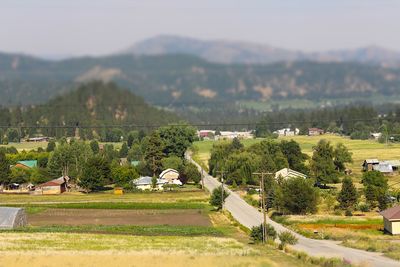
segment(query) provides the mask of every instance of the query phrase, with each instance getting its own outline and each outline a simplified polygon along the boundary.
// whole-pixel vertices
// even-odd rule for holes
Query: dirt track
[[[28,215],[28,220],[29,224],[34,226],[57,225],[173,225],[208,226],[212,226],[208,216],[201,211],[193,210],[170,210],[166,211],[152,210],[115,210],[93,209],[49,209],[45,211],[37,214]]]

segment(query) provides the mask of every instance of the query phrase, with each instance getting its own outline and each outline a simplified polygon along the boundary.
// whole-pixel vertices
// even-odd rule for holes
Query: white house
[[[250,139],[254,138],[252,131],[220,131],[220,135],[216,137],[219,139],[232,139],[236,138],[243,139]]]
[[[300,177],[305,179],[308,177],[305,174],[295,171],[289,168],[283,168],[275,173],[275,179],[279,179],[277,178],[281,177],[286,180],[287,179],[291,178]]]
[[[163,179],[157,179],[156,186],[157,187],[153,188],[152,177],[146,176],[142,177],[141,177],[133,181],[133,183],[138,189],[143,190],[163,190],[164,185],[168,183],[168,181]]]
[[[183,185],[182,184],[182,183],[179,179],[179,172],[173,169],[170,168],[165,170],[159,175],[159,178],[163,180],[167,180],[169,184]]]
[[[297,128],[296,128],[293,130],[292,130],[289,128],[282,128],[284,129],[280,129],[273,132],[274,133],[279,135],[280,136],[294,136],[299,134],[300,132],[301,131]]]

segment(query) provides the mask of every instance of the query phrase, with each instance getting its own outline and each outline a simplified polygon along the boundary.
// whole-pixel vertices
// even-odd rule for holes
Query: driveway
[[[346,247],[339,245],[339,242],[328,240],[319,240],[307,238],[292,231],[280,224],[267,218],[267,223],[273,226],[277,232],[286,231],[292,232],[298,239],[298,243],[292,247],[299,251],[302,251],[311,256],[322,257],[332,257],[341,258],[352,263],[361,264],[364,266],[389,267],[400,266],[400,262],[391,259],[384,256],[380,253],[370,252]],[[230,194],[225,203],[224,208],[226,208],[239,223],[249,228],[262,224],[262,213],[252,206],[247,203],[236,193],[226,189]],[[204,185],[210,192],[222,184],[217,179],[209,175],[204,170]],[[186,158],[192,162],[201,170],[201,168],[187,153]]]

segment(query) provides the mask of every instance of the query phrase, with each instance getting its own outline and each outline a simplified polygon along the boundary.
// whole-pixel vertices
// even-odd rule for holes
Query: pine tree
[[[0,184],[8,184],[10,181],[10,175],[11,173],[10,168],[10,164],[6,157],[5,153],[4,151],[0,151]]]
[[[128,155],[129,150],[128,147],[127,143],[124,142],[119,152],[119,157],[122,158],[126,158]]]
[[[347,177],[343,179],[342,184],[342,188],[338,196],[338,200],[342,209],[353,209],[357,201],[357,191],[353,183],[351,178]]]

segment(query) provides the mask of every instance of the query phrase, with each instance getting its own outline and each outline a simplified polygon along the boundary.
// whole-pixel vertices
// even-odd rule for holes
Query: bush
[[[286,246],[287,245],[293,245],[297,244],[298,240],[298,238],[293,235],[290,231],[283,231],[285,232],[281,232],[278,236],[281,243],[280,242],[279,247],[282,251]]]
[[[311,183],[303,178],[297,177],[295,178],[291,178],[283,182],[281,190],[281,194],[279,194],[281,198],[280,202],[285,210],[293,214],[300,214],[315,213],[317,210],[318,197],[318,193]]]
[[[353,216],[352,212],[350,211],[352,210],[347,209],[345,212],[345,216]]]
[[[260,226],[256,226],[252,227],[250,235],[251,240],[254,242],[258,242],[262,241],[263,231],[263,224],[258,225]],[[268,224],[266,224],[266,240],[275,240],[277,236],[277,232],[275,231],[274,227]]]
[[[358,205],[358,209],[363,212],[369,212],[370,210],[370,209],[369,205],[365,203],[362,203]]]

